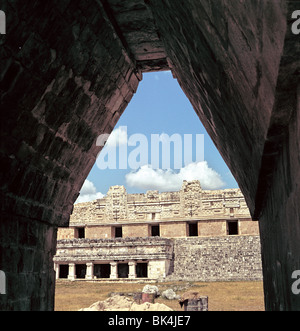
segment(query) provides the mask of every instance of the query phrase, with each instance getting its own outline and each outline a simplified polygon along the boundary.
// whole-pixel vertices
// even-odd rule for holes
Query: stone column
[[[94,277],[94,264],[91,262],[87,263],[86,264],[87,267],[86,274],[85,278],[88,279],[93,279]]]
[[[136,272],[136,266],[137,262],[135,261],[129,261],[128,266],[129,264],[129,273],[128,278],[133,279],[135,279],[137,277]]]
[[[59,279],[59,275],[60,265],[58,263],[54,263],[54,268],[56,280]]]
[[[117,262],[110,262],[111,267],[111,271],[110,278],[112,279],[116,279],[118,278],[117,269]]]
[[[71,280],[75,280],[76,278],[76,274],[75,269],[76,271],[75,264],[76,263],[69,263],[69,270],[68,279]]]

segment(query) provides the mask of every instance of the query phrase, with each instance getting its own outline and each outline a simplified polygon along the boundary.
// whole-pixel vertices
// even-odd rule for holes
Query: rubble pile
[[[163,304],[157,303],[152,303],[146,302],[142,304],[138,304],[134,300],[125,296],[115,295],[105,300],[96,302],[89,307],[80,309],[80,311],[172,311],[172,309],[167,306]]]

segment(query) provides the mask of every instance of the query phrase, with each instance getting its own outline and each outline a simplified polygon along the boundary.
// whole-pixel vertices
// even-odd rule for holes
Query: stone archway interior
[[[293,271],[300,269],[299,246],[299,198],[300,193],[299,124],[299,44],[290,27],[291,15],[297,8],[297,1],[223,1],[135,0],[127,1],[113,0],[73,1],[51,2],[31,1],[19,2],[3,1],[1,10],[6,13],[6,35],[1,35],[1,70],[0,74],[1,104],[1,199],[0,266],[7,278],[7,295],[0,295],[0,308],[6,310],[52,310],[54,303],[54,275],[52,258],[55,252],[57,227],[66,225],[79,191],[100,150],[95,141],[99,134],[110,132],[136,91],[143,72],[171,69],[195,110],[242,189],[254,219],[259,219],[261,232],[266,309],[299,309],[299,298],[290,291]]]

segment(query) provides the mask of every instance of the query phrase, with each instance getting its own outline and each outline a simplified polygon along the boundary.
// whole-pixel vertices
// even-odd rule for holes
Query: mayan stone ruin
[[[262,279],[260,244],[257,222],[252,222],[244,197],[239,189],[232,189],[212,191],[202,189],[199,181],[184,181],[181,190],[176,192],[168,192],[148,191],[144,194],[127,194],[124,186],[111,187],[104,198],[91,202],[75,204],[68,228],[59,228],[57,251],[54,261],[57,278],[78,279],[136,279],[146,278],[151,280],[182,279],[199,281],[258,280]]]
[[[300,0],[225,0],[97,0],[25,1],[1,0],[0,5],[0,110],[1,135],[0,158],[1,165],[0,182],[1,215],[0,228],[0,268],[6,279],[5,294],[0,294],[0,310],[53,310],[55,289],[54,257],[57,251],[57,228],[68,227],[74,203],[102,147],[96,145],[97,137],[102,134],[110,134],[137,90],[144,73],[170,69],[237,182],[248,206],[251,219],[258,225],[261,250],[265,305],[266,310],[300,310],[298,272],[300,268],[300,94],[299,73],[300,63],[299,20]],[[147,235],[150,227],[142,224],[151,215],[140,212],[140,204],[120,199],[120,213],[115,212],[113,205],[107,206],[108,220],[107,229],[94,227],[105,238],[95,239],[95,245],[114,236],[123,236],[112,240],[132,240],[127,235],[140,227]],[[173,210],[160,203],[151,212],[157,222],[161,215],[160,234],[171,233],[165,216],[178,212],[174,226],[184,232],[187,228],[182,217],[199,211],[199,206],[192,211],[188,206],[188,196],[178,200],[178,192],[172,202]],[[225,222],[198,223],[198,234],[222,230],[224,235],[232,227]],[[124,224],[121,229],[111,227],[115,218],[121,222],[136,209],[134,225]],[[131,259],[123,269],[125,275],[129,268],[132,275],[145,267],[133,268]],[[93,266],[83,266],[90,262],[84,258],[82,272],[92,277]],[[159,237],[165,241],[163,254],[167,255],[169,238]],[[243,219],[238,223],[242,232],[249,222]],[[87,227],[84,235],[88,238],[91,225]],[[101,215],[104,203],[97,203]],[[195,231],[196,225],[190,225],[188,230]],[[230,220],[230,207],[225,209]],[[67,273],[73,276],[72,269],[72,264]],[[203,195],[201,210],[205,210]],[[156,200],[156,192],[150,198]]]

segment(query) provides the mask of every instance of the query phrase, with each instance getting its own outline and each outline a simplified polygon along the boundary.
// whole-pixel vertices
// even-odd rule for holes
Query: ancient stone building
[[[216,1],[208,0],[99,0],[23,1],[1,0],[0,10],[5,13],[5,34],[0,34],[0,110],[1,135],[0,158],[1,169],[0,186],[1,211],[0,234],[0,269],[5,273],[7,284],[5,295],[0,295],[0,310],[53,310],[54,304],[55,274],[53,270],[53,258],[56,250],[57,228],[68,225],[70,214],[79,192],[101,149],[95,142],[100,134],[109,134],[137,90],[145,71],[171,70],[237,181],[246,200],[252,218],[259,221],[266,310],[300,310],[300,297],[291,290],[295,281],[294,276],[300,268],[300,184],[300,100],[299,71],[300,47],[297,20],[294,15],[300,8],[299,0]]]
[[[149,191],[145,194],[128,194],[123,186],[112,186],[104,198],[92,202],[76,204],[68,228],[60,228],[58,232],[58,240],[57,253],[54,259],[57,278],[67,278],[71,279],[82,278],[88,279],[103,278],[139,278],[164,279],[168,276],[198,280],[237,280],[262,279],[260,248],[257,222],[252,222],[244,197],[239,189],[234,189],[211,191],[202,189],[199,181],[184,182],[180,191],[159,193],[158,191]],[[204,264],[203,255],[207,256]]]

